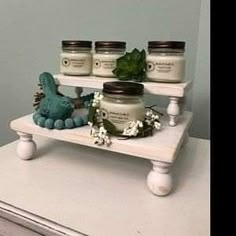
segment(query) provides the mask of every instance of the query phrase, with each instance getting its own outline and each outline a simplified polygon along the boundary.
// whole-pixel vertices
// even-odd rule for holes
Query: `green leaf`
[[[112,74],[117,74],[118,70],[116,67],[112,72],[114,73]]]
[[[140,131],[139,129],[138,137],[144,137],[151,136],[153,133],[153,128],[154,127],[150,126],[144,124],[144,126]]]
[[[136,61],[136,62],[140,60],[141,58],[141,53],[139,52],[140,51],[135,48],[131,53],[131,60]]]
[[[121,80],[132,80],[140,82],[145,80],[145,75],[146,63],[145,61],[146,57],[146,53],[144,49],[140,51],[136,48],[131,51],[133,52],[128,52],[123,56],[117,59],[117,63],[116,67],[113,71],[114,75],[115,75]]]
[[[140,54],[141,54],[141,59],[145,61],[146,57],[146,53],[144,49],[143,49]]]
[[[125,56],[126,60],[131,60],[131,52],[126,52]]]
[[[108,120],[107,119],[103,119],[103,123],[104,127],[107,131],[109,133],[116,136],[123,136],[122,133],[123,132],[118,131],[114,125]]]
[[[116,128],[109,120],[105,119],[103,119],[103,123],[104,127],[108,132],[112,134],[116,134],[117,133],[117,129]]]
[[[95,123],[96,121],[96,109],[98,108],[94,107],[91,106],[89,109],[88,116],[88,121],[92,123]]]

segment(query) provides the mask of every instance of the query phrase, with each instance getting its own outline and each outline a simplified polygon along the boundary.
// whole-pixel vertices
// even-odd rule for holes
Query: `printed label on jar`
[[[92,67],[91,63],[92,57],[91,59],[91,55],[70,55],[62,55],[61,58],[60,68],[60,72],[65,74],[72,75],[89,75],[91,72]]]
[[[106,119],[113,123],[114,124],[123,124],[127,123],[130,119],[130,114],[122,112],[118,112],[112,111],[108,112],[106,109],[102,109],[101,111],[102,119]]]
[[[69,66],[77,68],[80,68],[86,66],[86,63],[89,63],[87,59],[86,61],[87,58],[75,59],[63,58],[62,61],[62,65],[65,67],[69,67]]]
[[[99,69],[101,69],[99,68],[111,70],[115,69],[116,65],[116,60],[103,60],[95,59],[93,64],[94,68]]]
[[[151,61],[147,62],[147,70],[150,71],[156,70],[157,72],[162,73],[167,73],[172,72],[170,71],[174,69],[172,68],[176,65],[172,62],[173,63],[169,62],[149,62]]]
[[[155,59],[151,60],[147,60],[147,77],[153,79],[157,79],[169,81],[174,81],[181,80],[184,78],[185,68],[185,60],[181,58],[173,60],[159,59],[156,58],[156,61]]]

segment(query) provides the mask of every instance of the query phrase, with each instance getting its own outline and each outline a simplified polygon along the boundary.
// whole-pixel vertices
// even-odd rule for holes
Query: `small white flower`
[[[126,129],[125,127],[122,134],[128,136],[137,136],[137,135],[139,132],[138,127],[142,127],[143,123],[140,121],[130,121],[127,126]]]
[[[104,139],[106,144],[109,145],[111,144],[111,141],[109,136],[105,136],[105,138]]]
[[[159,116],[157,115],[155,115],[154,118],[154,120],[159,120]]]
[[[97,91],[95,92],[94,93],[94,98],[96,98],[101,94]]]
[[[107,134],[107,130],[102,126],[99,128],[99,132],[103,134]]]
[[[95,92],[94,95],[94,99],[97,100],[101,100],[103,97],[103,95],[98,92]]]
[[[92,107],[99,107],[100,103],[100,101],[103,97],[103,95],[98,92],[96,92],[95,91],[94,96],[92,103]]]
[[[147,117],[152,116],[153,113],[152,110],[148,110],[146,113],[146,116],[149,116]]]
[[[151,125],[152,121],[147,119],[145,121],[147,125]]]
[[[161,128],[161,124],[158,122],[154,122],[154,126],[156,129],[160,129]]]
[[[105,145],[103,144],[110,145],[111,143],[110,137],[107,134],[107,130],[102,126],[100,127],[98,127],[94,128],[94,126],[91,130],[91,135],[93,138],[94,144],[101,145]]]
[[[143,122],[139,121],[137,121],[138,125],[138,127],[142,128],[143,126]]]
[[[103,145],[104,144],[104,140],[98,137],[94,139],[94,144]]]
[[[94,128],[92,126],[91,133],[90,132],[91,136],[96,137],[97,137],[98,131]]]

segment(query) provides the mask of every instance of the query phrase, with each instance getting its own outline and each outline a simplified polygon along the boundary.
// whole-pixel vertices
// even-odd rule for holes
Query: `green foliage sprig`
[[[139,82],[145,81],[145,77],[146,63],[145,59],[146,57],[146,53],[144,49],[141,51],[135,48],[132,52],[128,52],[123,56],[117,59],[117,65],[116,67],[113,71],[114,75],[120,80],[126,81],[129,80],[133,80]]]

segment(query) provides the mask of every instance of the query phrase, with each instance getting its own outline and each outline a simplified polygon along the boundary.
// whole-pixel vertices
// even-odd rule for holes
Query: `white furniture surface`
[[[172,169],[175,182],[174,194],[163,197],[158,197],[148,192],[144,177],[149,173],[151,163],[144,159],[113,152],[106,151],[71,143],[35,136],[39,148],[37,157],[32,161],[23,161],[16,156],[17,141],[0,148],[0,218],[0,235],[8,236],[49,235],[80,236],[78,235],[101,236],[204,236],[210,235],[210,224],[209,159],[209,141],[195,138],[190,138],[188,142],[181,150]],[[13,223],[15,227],[6,227]]]

